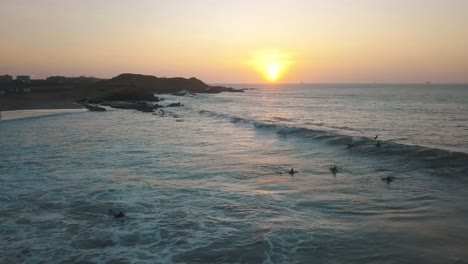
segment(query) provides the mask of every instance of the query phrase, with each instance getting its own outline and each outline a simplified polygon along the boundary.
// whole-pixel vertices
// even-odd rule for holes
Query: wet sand
[[[0,122],[2,121],[15,119],[31,117],[50,115],[62,114],[67,113],[72,113],[88,111],[85,109],[37,109],[35,110],[21,110],[5,111],[1,112],[1,117]]]
[[[32,93],[28,94],[12,94],[0,96],[0,115],[1,113],[0,121],[7,120],[30,117],[76,112],[86,111],[81,105],[74,103],[73,97],[65,93]]]
[[[77,99],[66,93],[31,93],[29,94],[12,94],[0,96],[0,111],[22,110],[45,109],[80,109],[83,107],[73,102]]]

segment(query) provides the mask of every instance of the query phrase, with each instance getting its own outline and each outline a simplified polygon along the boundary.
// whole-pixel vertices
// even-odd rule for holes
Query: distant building
[[[49,76],[51,77],[47,77],[45,80],[52,83],[58,84],[62,84],[67,82],[68,78],[63,76]]]
[[[16,78],[16,80],[26,83],[29,83],[30,81],[30,76],[24,75],[18,75]]]
[[[0,76],[0,83],[3,83],[12,82],[13,80],[12,76],[8,75],[4,75]]]

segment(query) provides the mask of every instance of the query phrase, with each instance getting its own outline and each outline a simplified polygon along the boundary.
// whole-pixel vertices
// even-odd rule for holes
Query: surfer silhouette
[[[123,218],[125,215],[122,211],[116,212],[113,211],[115,210],[109,209],[109,213],[111,213],[114,217],[115,218]]]
[[[113,214],[114,218],[121,218],[125,216],[126,215],[122,212],[118,212],[120,213],[115,213]]]
[[[339,171],[338,170],[336,166],[335,164],[334,166],[330,168],[330,170],[335,177],[337,175],[335,174]]]
[[[395,180],[396,178],[393,176],[388,176],[386,177],[382,177],[381,180],[387,182],[385,183],[389,184]]]

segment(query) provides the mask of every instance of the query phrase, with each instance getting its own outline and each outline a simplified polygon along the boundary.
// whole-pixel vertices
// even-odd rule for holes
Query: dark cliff
[[[125,73],[111,79],[102,81],[96,84],[100,89],[128,88],[143,91],[148,91],[156,93],[176,93],[184,90],[193,93],[209,93],[232,92],[243,92],[243,90],[239,90],[227,87],[215,86],[211,86],[198,79],[193,77],[188,79],[179,77],[171,78],[160,78],[149,75],[133,74]]]

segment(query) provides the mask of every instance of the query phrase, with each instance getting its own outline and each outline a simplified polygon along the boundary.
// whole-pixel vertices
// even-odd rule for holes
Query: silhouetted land
[[[75,103],[85,101],[93,103],[98,103],[104,101],[155,101],[154,93],[160,94],[177,93],[184,91],[194,93],[244,92],[241,90],[219,86],[211,86],[196,78],[160,78],[148,75],[132,74],[122,74],[110,79],[101,79],[82,77],[74,78],[70,78],[58,76],[54,77],[50,77],[44,80],[33,80],[27,83],[16,81],[0,83],[0,111],[30,109],[65,108],[82,108],[82,106]],[[1,95],[2,90],[5,94]]]

